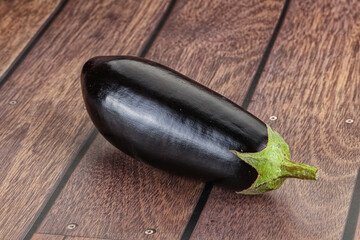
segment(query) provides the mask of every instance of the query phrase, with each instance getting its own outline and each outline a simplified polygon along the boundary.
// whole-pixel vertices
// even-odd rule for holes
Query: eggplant
[[[114,146],[129,156],[160,169],[179,175],[192,177],[232,189],[239,193],[248,194],[258,194],[279,188],[286,178],[317,179],[318,171],[315,167],[290,161],[289,147],[280,135],[269,126],[247,111],[226,98],[191,79],[169,68],[143,58],[127,56],[99,56],[89,60],[84,64],[81,75],[81,85],[83,97],[89,116],[100,133]]]

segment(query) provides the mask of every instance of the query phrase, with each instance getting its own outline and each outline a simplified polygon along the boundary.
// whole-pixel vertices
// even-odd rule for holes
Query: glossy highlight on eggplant
[[[134,158],[161,169],[180,175],[188,176],[211,182],[241,192],[253,194],[268,191],[279,187],[283,181],[282,176],[275,177],[269,187],[260,179],[261,171],[258,164],[250,161],[252,155],[241,155],[263,153],[267,151],[270,128],[256,117],[224,97],[181,74],[171,69],[151,61],[136,57],[124,56],[103,56],[93,58],[86,62],[82,70],[81,78],[83,98],[88,112],[93,122],[101,134],[111,143],[120,150]],[[281,183],[275,186],[271,185],[274,181],[278,183],[280,178]],[[285,177],[299,177],[289,175]],[[262,154],[261,157],[268,155]]]

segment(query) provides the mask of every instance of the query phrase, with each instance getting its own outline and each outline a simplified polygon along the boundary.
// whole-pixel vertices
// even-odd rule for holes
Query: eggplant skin
[[[249,188],[255,181],[258,175],[257,171],[234,154],[230,150],[241,152],[258,152],[266,148],[268,137],[267,126],[257,118],[239,106],[224,97],[181,74],[171,69],[151,61],[136,57],[124,56],[99,56],[91,59],[84,64],[81,76],[82,92],[87,111],[99,132],[113,145],[128,155],[158,168],[180,175],[188,176],[215,183],[234,190],[239,191]]]

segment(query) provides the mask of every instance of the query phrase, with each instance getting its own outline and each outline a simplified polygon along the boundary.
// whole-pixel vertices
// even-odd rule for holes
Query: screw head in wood
[[[349,124],[353,123],[355,121],[352,119],[346,119],[346,121],[345,122]]]
[[[145,234],[148,235],[150,235],[156,233],[156,230],[154,229],[147,229],[146,231],[145,229]]]
[[[10,106],[11,105],[14,105],[18,103],[16,102],[18,101],[13,100],[9,101]]]
[[[271,116],[268,118],[272,121],[278,120],[277,119],[277,117],[275,116]]]
[[[71,223],[67,225],[67,229],[71,230],[75,229],[78,225],[75,223]]]

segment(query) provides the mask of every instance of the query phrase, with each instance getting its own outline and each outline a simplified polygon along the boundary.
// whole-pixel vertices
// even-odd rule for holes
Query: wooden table
[[[360,203],[360,179],[358,175],[360,162],[360,2],[355,0],[323,1],[297,0],[239,1],[221,0],[171,0],[105,0],[101,1],[69,0],[0,1],[0,134],[0,239],[66,240],[112,239],[360,239],[359,207]],[[83,63],[89,58],[98,55],[137,55],[162,63],[194,79],[236,102],[279,131],[290,145],[293,160],[317,166],[321,172],[319,181],[287,180],[279,190],[258,196],[245,196],[196,180],[174,176],[133,160],[113,147],[96,131],[85,110],[80,90],[79,74]]]

